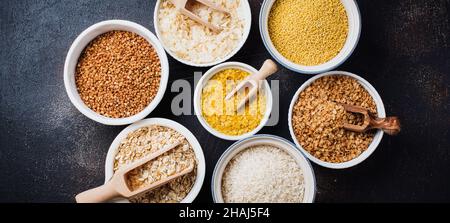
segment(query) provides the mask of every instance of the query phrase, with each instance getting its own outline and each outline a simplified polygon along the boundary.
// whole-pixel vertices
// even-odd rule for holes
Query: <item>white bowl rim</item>
[[[64,67],[64,83],[66,91],[72,104],[84,115],[94,121],[107,125],[126,125],[137,121],[143,119],[153,111],[161,101],[165,93],[167,87],[169,76],[169,65],[167,56],[161,44],[154,34],[146,28],[134,22],[123,20],[106,20],[92,25],[83,31],[75,40],[72,44],[67,54]],[[151,102],[140,112],[132,116],[124,118],[110,118],[99,114],[87,107],[80,97],[75,85],[74,80],[75,71],[71,65],[74,61],[75,67],[81,53],[88,44],[100,34],[113,30],[123,30],[133,32],[145,38],[156,50],[161,64],[161,78],[158,92]],[[80,54],[76,54],[76,51],[80,51]],[[100,33],[95,35],[94,33]]]
[[[162,118],[148,118],[135,123],[129,126],[120,132],[116,137],[109,148],[106,159],[105,166],[105,184],[110,180],[114,173],[113,169],[114,167],[114,158],[117,153],[119,146],[120,142],[130,133],[140,128],[152,125],[157,125],[167,127],[172,129],[178,132],[184,136],[188,141],[191,145],[195,153],[197,160],[197,174],[195,182],[191,190],[186,196],[180,203],[189,203],[193,202],[199,193],[203,185],[204,180],[206,171],[206,164],[204,154],[202,148],[200,144],[192,132],[182,125],[177,122],[168,119]],[[129,200],[121,199],[116,202],[126,202]]]
[[[352,55],[358,44],[360,37],[362,25],[360,11],[356,1],[352,0],[341,0],[346,10],[349,23],[349,27],[354,27],[354,29],[350,30],[346,42],[340,52],[332,59],[320,65],[310,66],[300,65],[290,61],[280,54],[273,44],[268,33],[267,22],[268,24],[268,15],[273,3],[277,0],[264,0],[261,9],[259,19],[259,26],[260,32],[264,45],[271,55],[276,60],[285,67],[295,72],[306,74],[316,74],[332,70],[341,65]],[[350,22],[354,22],[351,26]]]
[[[237,46],[230,54],[223,58],[219,60],[213,62],[201,64],[192,62],[182,59],[178,57],[165,45],[163,40],[159,31],[158,18],[158,11],[161,1],[162,0],[157,0],[154,12],[154,26],[155,32],[157,36],[161,41],[162,45],[166,51],[171,57],[180,62],[187,65],[194,67],[210,67],[224,62],[228,60],[237,54],[242,48],[245,44],[249,36],[251,29],[252,19],[251,12],[251,8],[247,0],[240,1],[244,4],[242,7],[245,7],[245,11],[247,11],[246,15],[244,15],[247,22],[245,25],[243,36],[242,40]]]
[[[253,141],[257,141],[255,144],[260,144],[268,143],[265,141],[271,141],[275,143],[284,144],[286,147],[281,148],[294,158],[301,167],[304,178],[308,177],[306,181],[311,183],[305,183],[305,191],[307,188],[309,193],[305,195],[303,203],[313,203],[315,199],[317,188],[315,174],[312,166],[310,162],[298,148],[291,142],[286,139],[279,136],[267,134],[258,134],[236,142],[229,146],[227,150],[223,153],[219,159],[216,164],[212,175],[211,184],[211,190],[214,203],[224,203],[223,199],[221,195],[220,187],[224,169],[228,164],[231,159],[237,154],[242,151],[250,147],[244,145]],[[295,156],[291,153],[294,153],[298,156]],[[257,142],[259,140],[264,142]],[[299,164],[302,163],[303,165]]]
[[[377,131],[371,143],[367,149],[357,157],[349,161],[341,163],[336,163],[326,162],[319,159],[312,155],[301,146],[295,135],[292,124],[292,118],[293,108],[301,92],[304,90],[316,80],[320,78],[325,76],[342,75],[351,77],[357,80],[368,92],[372,97],[376,104],[379,117],[386,117],[385,109],[384,105],[380,96],[374,87],[367,81],[363,78],[355,74],[349,72],[341,71],[331,71],[312,77],[308,80],[298,89],[293,98],[290,104],[288,116],[288,123],[290,134],[292,139],[296,145],[305,156],[313,162],[319,165],[327,168],[336,169],[343,169],[352,167],[357,165],[361,163],[365,160],[375,151],[382,139],[384,133],[380,130]]]
[[[258,71],[253,67],[247,64],[239,62],[227,62],[215,66],[209,69],[202,77],[197,84],[195,89],[193,101],[194,101],[194,108],[195,114],[197,118],[201,124],[208,132],[217,137],[225,140],[234,141],[240,140],[254,135],[260,131],[267,123],[271,114],[272,110],[273,97],[267,80],[265,80],[265,92],[267,101],[266,102],[266,110],[264,115],[260,123],[256,128],[249,132],[242,135],[237,136],[227,135],[220,132],[211,127],[202,116],[201,103],[200,104],[201,96],[201,91],[206,83],[209,79],[220,71],[231,68],[235,68],[242,69],[250,73],[254,73]]]

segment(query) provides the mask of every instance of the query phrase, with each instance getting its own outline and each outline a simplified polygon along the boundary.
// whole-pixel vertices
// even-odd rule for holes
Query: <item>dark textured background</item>
[[[125,127],[113,127],[101,125],[85,117],[72,106],[66,94],[63,83],[63,67],[66,54],[72,42],[84,29],[97,22],[110,19],[124,19],[139,23],[153,31],[153,11],[155,2],[148,0],[79,0],[75,1],[63,0],[0,0],[1,23],[0,130],[0,202],[73,202],[75,194],[89,188],[102,184],[104,179],[104,162],[109,145],[115,137]],[[413,202],[450,201],[450,113],[449,104],[450,47],[449,0],[404,0],[400,1],[384,0],[359,0],[363,26],[361,39],[356,50],[347,62],[338,69],[353,72],[368,80],[379,92],[385,104],[387,113],[400,116],[403,123],[403,132],[394,138],[386,136],[374,154],[359,166],[344,170],[332,170],[313,165],[317,179],[317,202]],[[211,202],[210,181],[213,168],[221,154],[232,142],[222,141],[207,133],[201,126],[195,116],[173,116],[170,111],[170,103],[175,94],[168,91],[160,105],[149,117],[164,117],[180,122],[195,134],[203,147],[207,163],[207,172],[203,188],[196,202]],[[287,112],[291,98],[300,85],[310,77],[283,69],[272,78],[281,80],[281,120],[277,126],[264,128],[262,132],[278,135],[290,139],[287,124]],[[262,0],[252,0],[253,25],[249,39],[243,48],[232,60],[244,62],[257,67],[269,56],[261,41],[257,23]],[[181,78],[193,81],[193,71],[207,69],[190,68],[170,58],[170,83]]]

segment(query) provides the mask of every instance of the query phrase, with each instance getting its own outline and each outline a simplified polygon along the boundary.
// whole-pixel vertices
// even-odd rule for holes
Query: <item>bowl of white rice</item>
[[[310,203],[314,202],[316,190],[316,184],[313,170],[309,162],[297,148],[292,143],[281,137],[270,135],[257,135],[235,143],[228,148],[221,157],[215,167],[213,174],[211,187],[214,202],[219,203]]]
[[[237,53],[242,47],[246,41],[249,35],[251,26],[251,11],[250,6],[247,0],[211,0],[224,7],[231,14],[229,15],[209,8],[199,3],[193,6],[194,13],[200,17],[223,29],[220,33],[215,33],[204,26],[188,18],[180,13],[170,1],[166,0],[158,0],[155,7],[154,16],[154,21],[155,33],[160,40],[167,53],[177,60],[184,64],[196,67],[208,67],[216,65],[229,59]]]

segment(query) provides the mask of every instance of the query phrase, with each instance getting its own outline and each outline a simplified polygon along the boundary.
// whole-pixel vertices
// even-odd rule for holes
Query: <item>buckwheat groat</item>
[[[142,111],[154,98],[158,92],[161,76],[161,67],[159,58],[156,51],[150,43],[142,37],[134,33],[125,31],[112,31],[101,35],[95,39],[85,48],[78,61],[76,69],[75,77],[77,89],[80,96],[84,103],[92,110],[102,115],[112,118],[123,118],[132,116]]]

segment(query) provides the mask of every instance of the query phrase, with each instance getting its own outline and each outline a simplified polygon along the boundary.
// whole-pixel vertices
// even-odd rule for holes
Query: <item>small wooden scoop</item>
[[[192,7],[191,7],[195,1],[203,4],[204,5],[221,12],[228,14],[230,14],[227,10],[220,6],[208,0],[170,0],[170,1],[182,14],[199,23],[207,27],[213,31],[217,33],[221,32],[222,30],[221,28],[201,18],[197,15],[192,12]]]
[[[278,68],[276,63],[273,61],[269,59],[267,59],[262,66],[259,71],[249,76],[244,80],[237,85],[230,93],[228,93],[225,99],[228,100],[232,98],[235,94],[243,88],[250,85],[252,87],[249,92],[245,97],[238,105],[237,110],[239,110],[244,106],[249,99],[255,96],[260,86],[259,84],[260,82],[276,72],[277,72]]]
[[[114,198],[119,197],[129,198],[139,194],[156,188],[164,185],[177,178],[187,174],[193,171],[194,167],[192,166],[178,173],[156,182],[133,191],[131,191],[127,184],[127,173],[141,166],[154,159],[178,146],[182,142],[178,142],[178,143],[168,146],[152,154],[129,165],[125,167],[120,169],[115,173],[110,181],[103,185],[99,187],[83,192],[79,194],[75,197],[77,203],[98,203],[108,201]]]
[[[365,132],[372,129],[380,129],[389,135],[395,135],[399,133],[401,129],[400,121],[399,121],[398,117],[392,117],[380,118],[373,114],[363,107],[338,103],[339,105],[343,106],[346,111],[354,113],[362,114],[364,117],[364,121],[362,125],[356,125],[345,123],[343,127],[349,131],[360,132]]]

